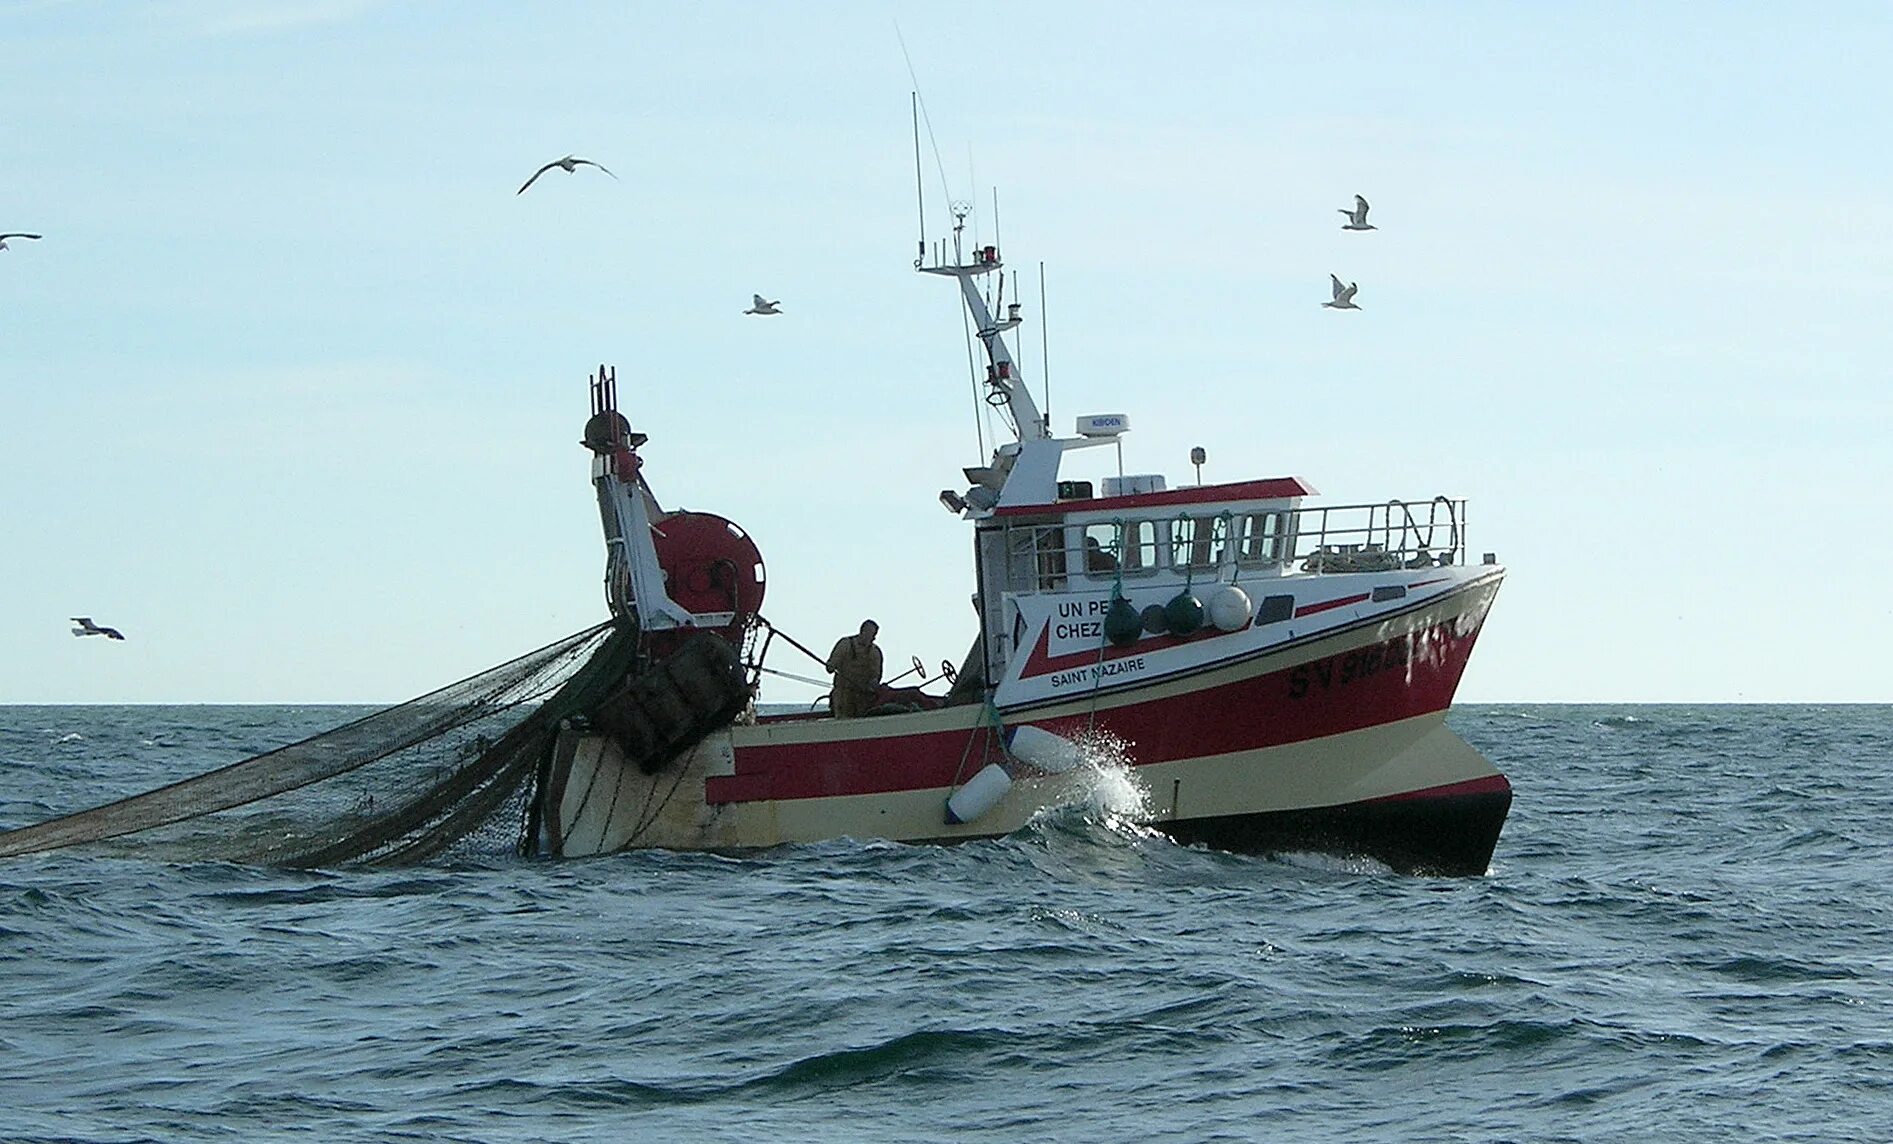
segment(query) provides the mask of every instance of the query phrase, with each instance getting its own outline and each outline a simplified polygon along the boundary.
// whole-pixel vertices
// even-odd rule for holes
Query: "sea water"
[[[942,848],[844,840],[738,856],[646,852],[563,863],[494,856],[399,871],[295,871],[59,854],[0,861],[0,1138],[9,1141],[836,1141],[1893,1140],[1893,707],[1484,706],[1456,709],[1449,722],[1512,777],[1516,800],[1487,875],[1452,879],[1399,876],[1367,861],[1300,855],[1256,859],[1181,847],[1136,824],[1135,792],[1121,775],[1100,775],[1099,796],[1002,839]],[[228,707],[0,707],[0,827],[16,826],[198,773],[335,725],[360,709]]]

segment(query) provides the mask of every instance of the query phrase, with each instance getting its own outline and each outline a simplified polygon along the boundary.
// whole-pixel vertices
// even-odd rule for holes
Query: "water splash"
[[[1090,811],[1105,821],[1115,818],[1135,823],[1147,822],[1152,814],[1150,791],[1135,773],[1130,749],[1133,744],[1106,730],[1093,728],[1074,738],[1083,759],[1078,774],[1084,801]]]
[[[1027,824],[1026,833],[1060,849],[1062,843],[1077,841],[1086,849],[1099,846],[1127,857],[1142,843],[1158,840],[1168,843],[1168,838],[1147,824],[1153,817],[1150,792],[1133,768],[1129,741],[1095,728],[1072,737],[1080,762],[1060,775],[1063,785],[1056,803],[1041,810]]]

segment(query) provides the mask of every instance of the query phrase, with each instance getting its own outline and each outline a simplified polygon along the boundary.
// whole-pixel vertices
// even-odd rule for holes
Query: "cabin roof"
[[[1003,517],[1132,510],[1195,504],[1282,499],[1315,494],[1316,490],[1298,477],[1283,477],[1214,485],[1196,485],[1154,492],[1095,498],[1069,499],[1047,504],[1029,504],[1002,506],[993,510],[993,516]]]

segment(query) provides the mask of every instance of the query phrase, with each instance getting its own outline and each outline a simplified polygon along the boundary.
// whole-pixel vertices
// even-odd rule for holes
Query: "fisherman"
[[[857,635],[842,638],[836,643],[824,666],[835,677],[831,697],[831,710],[836,718],[847,718],[862,715],[877,705],[883,667],[882,650],[874,644],[879,626],[873,619],[863,620]]]

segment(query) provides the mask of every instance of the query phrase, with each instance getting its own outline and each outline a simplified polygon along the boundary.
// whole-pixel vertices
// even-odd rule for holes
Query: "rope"
[[[646,834],[676,794],[689,770],[687,763],[691,754],[686,754],[675,767],[667,768],[674,771],[670,787],[664,794],[661,800],[654,800],[660,776],[656,775],[649,776],[651,786],[638,821],[619,849],[626,849]]]
[[[1192,525],[1192,519],[1186,514],[1180,514],[1173,523],[1171,560],[1173,567],[1177,562],[1178,539],[1185,530],[1179,526]],[[1193,585],[1193,560],[1188,558],[1192,553],[1185,551],[1186,559],[1182,561],[1186,576],[1183,592],[1187,593]],[[1192,549],[1196,539],[1193,524],[1189,529],[1189,543]]]
[[[970,732],[950,786],[954,791],[959,788],[973,744],[982,731],[987,731],[989,736],[996,731],[1003,739],[1004,725],[990,695],[983,701],[981,718]],[[982,751],[982,768],[985,759],[990,752],[991,738]]]
[[[1117,579],[1121,584],[1121,574],[1124,562],[1125,550],[1125,523],[1122,518],[1112,518],[1110,523],[1113,528],[1113,536],[1110,554],[1116,562],[1119,575]]]
[[[1108,642],[1105,624],[1100,623],[1100,633],[1093,668],[1093,681],[1090,690],[1090,702],[1086,717],[1086,734],[1095,729],[1098,704],[1104,673],[1102,669]],[[1120,600],[1129,601],[1123,590],[1124,557],[1126,524],[1122,518],[1114,518],[1111,522],[1114,528],[1113,543],[1116,566],[1112,589],[1111,608]],[[1108,622],[1110,608],[1107,608],[1106,617]]]

